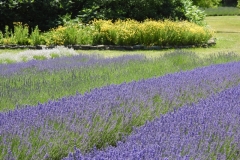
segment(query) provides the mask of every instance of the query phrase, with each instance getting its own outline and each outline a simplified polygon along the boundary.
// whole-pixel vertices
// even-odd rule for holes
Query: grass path
[[[216,31],[219,32],[239,32],[240,34],[240,16],[210,16],[205,18],[207,19],[205,20],[211,27],[212,28]]]

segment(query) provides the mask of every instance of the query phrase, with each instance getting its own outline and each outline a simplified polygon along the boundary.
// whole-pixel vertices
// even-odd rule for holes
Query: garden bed
[[[6,25],[5,33],[0,32],[0,49],[18,49],[22,48],[37,49],[43,49],[42,45],[48,48],[52,48],[56,45],[61,46],[65,46],[78,49],[112,49],[117,50],[152,49],[178,48],[201,47],[208,47],[208,40],[213,37],[214,32],[205,26],[201,26],[185,21],[176,22],[170,21],[159,21],[147,20],[141,23],[134,20],[118,21],[114,22],[103,20],[96,20],[92,24],[84,25],[80,23],[61,26],[50,30],[50,31],[42,33],[37,27],[30,33],[28,31],[28,27],[21,24],[14,25],[14,32],[10,31]]]
[[[69,48],[73,48],[75,50],[161,50],[165,49],[184,48],[190,48],[203,47],[205,48],[210,47],[216,45],[216,40],[215,38],[211,38],[207,43],[203,44],[197,44],[181,46],[149,46],[139,45],[129,46],[111,45],[66,45],[65,47]],[[0,45],[0,49],[35,49],[39,50],[44,49],[52,49],[57,47],[59,45],[49,45],[51,46],[43,45],[38,45],[34,46],[30,45],[18,45],[15,44],[11,45]]]

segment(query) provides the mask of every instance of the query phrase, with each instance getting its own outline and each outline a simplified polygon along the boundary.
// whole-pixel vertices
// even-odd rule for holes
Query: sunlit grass
[[[205,18],[207,19],[205,20],[210,27],[216,32],[225,32],[229,33],[240,32],[240,16],[210,16]]]

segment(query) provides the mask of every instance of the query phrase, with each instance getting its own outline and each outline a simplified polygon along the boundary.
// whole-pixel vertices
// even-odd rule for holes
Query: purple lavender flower
[[[127,55],[114,58],[104,58],[99,55],[88,55],[80,54],[75,56],[67,57],[61,57],[53,59],[41,60],[31,60],[27,62],[22,62],[11,64],[0,64],[0,75],[6,75],[4,76],[22,73],[26,70],[39,71],[58,71],[63,69],[68,70],[75,68],[87,67],[95,65],[105,65],[111,63],[118,63],[123,62],[121,63],[127,62],[131,60],[143,60],[145,56],[139,55]]]
[[[229,148],[239,147],[238,141],[239,139],[238,126],[234,124],[239,124],[239,110],[233,110],[239,108],[240,61],[226,64],[216,65],[195,69],[191,71],[181,72],[139,81],[135,81],[118,85],[111,85],[96,89],[82,95],[78,94],[35,106],[27,106],[24,108],[0,113],[0,148],[3,151],[0,156],[5,157],[7,154],[7,148],[13,148],[12,153],[14,157],[22,156],[31,159],[39,156],[41,160],[48,153],[49,158],[56,159],[67,157],[68,153],[72,151],[72,147],[75,146],[80,149],[81,153],[75,151],[72,155],[81,157],[83,155],[90,158],[103,159],[118,157],[125,159],[145,159],[158,156],[165,158],[173,159],[185,157],[200,157],[194,152],[199,150],[205,156],[216,156],[207,154],[219,149],[218,156],[221,157],[222,152],[227,155],[233,154]],[[95,146],[98,148],[105,147],[109,145],[115,145],[117,140],[122,140],[127,143],[121,143],[117,144],[117,149],[110,147],[104,151],[94,150],[87,154],[83,154]],[[191,104],[209,96],[216,94],[230,87],[239,86],[229,90],[207,100],[191,106]],[[141,129],[134,131],[134,134],[128,138],[124,138],[136,127],[144,125]],[[190,105],[178,110],[176,109],[187,103]],[[153,120],[158,117],[161,119]],[[229,146],[224,148],[220,146]]]
[[[95,150],[84,155],[75,148],[75,150],[72,154],[76,160],[85,159],[105,160],[112,159],[120,160],[121,159],[127,159],[131,160],[136,159],[202,159],[238,159],[240,155],[239,153],[240,145],[240,85],[224,91],[219,94],[206,99],[207,100],[200,100],[198,103],[184,106],[176,111],[168,113],[147,123],[133,132],[130,136],[126,138],[124,143],[119,142],[116,147],[109,147],[103,150]],[[71,156],[67,156],[64,160],[71,160]]]

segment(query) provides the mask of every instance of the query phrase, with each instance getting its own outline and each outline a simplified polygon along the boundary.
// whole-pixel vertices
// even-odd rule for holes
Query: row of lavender
[[[80,149],[82,153],[89,151],[94,147],[100,148],[115,144],[124,137],[132,132],[133,127],[141,126],[147,121],[173,110],[187,103],[192,103],[215,93],[221,92],[227,88],[240,85],[240,62],[233,62],[226,64],[216,65],[200,68],[186,72],[180,72],[173,74],[169,74],[162,77],[155,78],[117,85],[110,85],[99,89],[95,89],[90,92],[83,95],[77,94],[78,95],[63,98],[57,101],[50,101],[47,103],[6,112],[0,114],[0,159],[8,159],[12,158],[21,159],[45,159],[43,158],[59,159],[68,155],[72,150],[74,145]],[[191,133],[186,130],[186,134]],[[165,124],[171,126],[171,123]],[[174,151],[169,151],[169,154]]]
[[[114,58],[106,58],[102,57],[99,55],[90,55],[78,54],[80,55],[71,56],[67,57],[65,56],[53,59],[41,60],[31,60],[27,62],[22,62],[10,64],[0,64],[0,75],[5,76],[9,76],[15,74],[23,74],[24,70],[31,69],[36,72],[43,71],[47,71],[51,72],[55,71],[59,71],[63,69],[66,70],[64,69],[70,70],[75,68],[88,67],[95,65],[106,65],[110,63],[122,63],[127,62],[133,60],[143,60],[145,57],[142,55],[136,55],[138,54],[132,55],[127,55]]]
[[[69,57],[65,56],[53,59],[43,60],[31,60],[27,62],[23,62],[11,64],[0,64],[0,111],[13,109],[17,106],[22,106],[26,104],[35,105],[39,102],[44,103],[50,99],[52,100],[60,98],[64,96],[72,95],[76,94],[76,91],[83,93],[90,89],[114,83],[113,81],[118,80],[120,84],[123,80],[128,81],[132,78],[125,78],[121,73],[126,71],[127,67],[131,66],[141,69],[142,63],[141,62],[147,63],[152,65],[150,60],[148,60],[142,55],[128,55],[112,58],[105,58],[99,55],[88,55],[80,54]],[[117,79],[114,75],[119,75]],[[131,68],[129,72],[131,72]]]
[[[125,139],[125,143],[119,142],[116,147],[110,146],[104,150],[99,150],[93,149],[90,153],[83,155],[80,150],[75,147],[75,151],[69,154],[64,160],[82,160],[93,159],[97,160],[110,159],[120,160],[121,159],[139,159],[182,159],[217,159],[221,160],[234,159],[239,159],[240,155],[240,85],[237,86],[222,92],[216,96],[212,96],[206,100],[202,100],[198,103],[185,106],[176,111],[168,113],[163,116],[145,124],[145,125],[135,130],[129,137]]]

